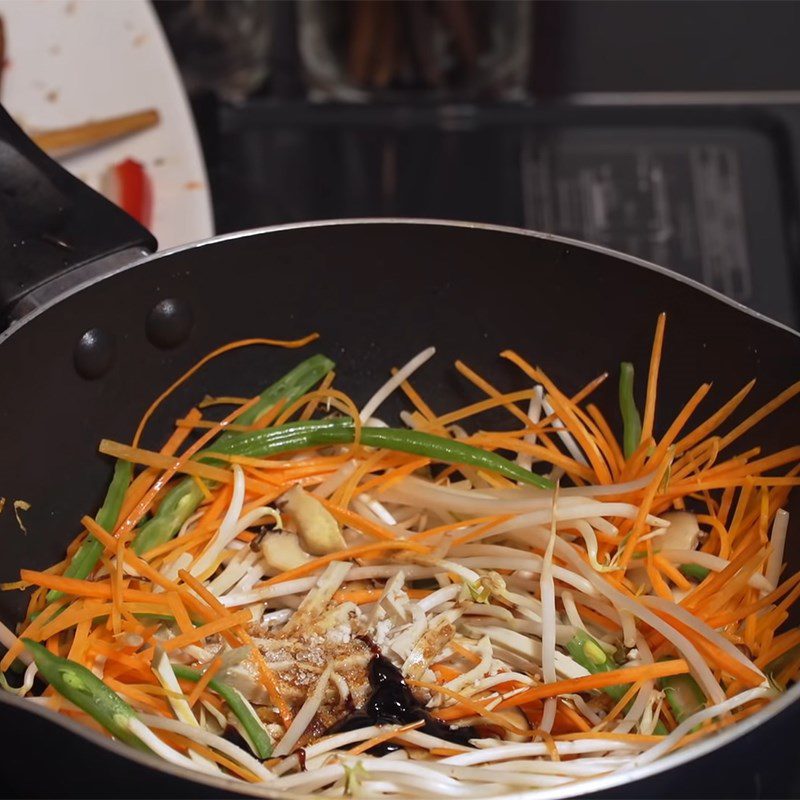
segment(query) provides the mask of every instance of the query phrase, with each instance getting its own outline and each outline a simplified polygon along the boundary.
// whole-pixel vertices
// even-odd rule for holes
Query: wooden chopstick
[[[31,133],[31,138],[39,147],[50,155],[61,156],[111,141],[154,126],[160,121],[159,113],[155,108],[101,120],[92,121],[78,125]]]

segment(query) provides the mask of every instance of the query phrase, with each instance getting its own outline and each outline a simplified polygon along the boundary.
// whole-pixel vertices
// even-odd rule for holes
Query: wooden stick
[[[59,156],[111,141],[154,126],[160,121],[159,113],[155,108],[111,118],[87,122],[83,124],[33,133],[30,138],[42,149],[49,154]]]

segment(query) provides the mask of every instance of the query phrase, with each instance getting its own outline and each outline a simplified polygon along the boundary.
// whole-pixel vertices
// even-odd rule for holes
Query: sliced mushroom
[[[309,553],[319,556],[329,554],[346,548],[346,543],[342,535],[339,525],[335,519],[319,500],[307,493],[300,486],[296,486],[286,494],[286,509],[295,521],[299,537],[304,549]]]
[[[293,569],[311,560],[311,556],[303,550],[296,534],[288,532],[265,533],[261,543],[261,551],[267,568],[278,573]]]
[[[685,511],[671,511],[661,516],[670,523],[664,534],[659,537],[659,546],[664,549],[675,550],[692,550],[696,549],[700,534],[699,524],[695,515]]]

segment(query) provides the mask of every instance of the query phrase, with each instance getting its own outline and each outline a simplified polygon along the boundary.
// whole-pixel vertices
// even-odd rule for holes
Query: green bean
[[[623,424],[623,451],[626,459],[630,458],[640,443],[641,437],[641,419],[635,403],[633,391],[634,369],[630,362],[623,362],[620,366],[619,395],[619,401]]]
[[[701,582],[707,577],[711,570],[705,567],[692,563],[679,565],[679,571],[686,577]]]
[[[612,671],[619,668],[618,664],[606,654],[595,639],[582,630],[578,630],[566,646],[572,658],[592,674]],[[630,688],[630,684],[620,684],[606,687],[602,690],[618,702]]]
[[[568,651],[574,660],[593,674],[615,670],[620,667],[614,659],[608,657],[596,640],[583,631],[578,630],[571,641],[567,643]],[[618,703],[630,688],[631,684],[622,684],[606,687],[602,690]],[[652,732],[656,735],[666,735],[668,731],[660,719]],[[627,712],[633,703],[632,700],[623,711]]]
[[[54,655],[44,646],[25,637],[22,641],[32,654],[39,672],[58,693],[88,714],[117,738],[140,749],[148,749],[141,741],[131,733],[127,725],[128,720],[135,717],[135,711],[118,694],[109,688],[87,668],[73,661]]]
[[[203,493],[197,482],[191,476],[181,480],[171,489],[167,492],[155,515],[139,528],[132,542],[132,548],[137,555],[141,555],[151,549],[170,540],[179,530],[200,504],[203,498]]]
[[[496,454],[457,441],[419,431],[378,427],[361,427],[360,443],[367,446],[420,455],[448,464],[466,464],[546,489],[554,488],[550,481]],[[293,422],[259,431],[244,433],[233,442],[214,442],[202,455],[210,456],[215,452],[248,456],[263,457],[279,453],[313,447],[353,443],[355,432],[353,421],[349,418]]]
[[[280,400],[284,400],[286,405],[291,404],[308,391],[335,367],[335,363],[322,354],[317,354],[305,360],[261,393],[259,401],[237,418],[236,423],[245,426],[253,425]],[[223,443],[235,438],[239,435],[234,432],[225,432],[217,439],[218,443]]]
[[[112,531],[117,521],[125,494],[132,478],[133,466],[130,462],[116,460],[113,476],[104,501],[95,518],[97,523],[105,530]],[[65,577],[84,579],[93,571],[98,562],[103,551],[103,545],[93,537],[89,535],[74,555],[63,573]],[[47,594],[46,599],[49,603],[63,596],[62,592],[55,590],[50,590]]]
[[[198,507],[204,496],[197,482],[191,476],[183,479],[167,492],[156,514],[140,527],[132,543],[133,550],[140,555],[174,537],[186,521]],[[291,404],[312,388],[317,383],[336,365],[321,353],[307,359],[261,393],[259,401],[236,420],[238,424],[251,425],[279,401]],[[236,452],[236,444],[245,434],[227,431],[218,438],[216,445],[225,449],[221,452]],[[205,457],[206,463],[218,463]]]
[[[273,747],[272,742],[261,721],[254,714],[250,707],[243,701],[241,696],[236,689],[212,678],[208,684],[209,688],[218,694],[227,704],[231,711],[241,723],[250,738],[254,753],[262,760],[270,757]],[[202,677],[203,673],[186,666],[172,663],[172,667],[177,677],[196,682]]]
[[[706,707],[707,700],[703,692],[692,676],[688,675],[676,675],[663,678],[659,680],[659,686],[663,691],[676,720],[680,724],[683,720]]]

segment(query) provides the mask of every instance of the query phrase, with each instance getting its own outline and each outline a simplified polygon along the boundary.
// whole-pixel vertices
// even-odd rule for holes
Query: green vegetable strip
[[[608,657],[596,641],[584,631],[579,630],[567,645],[568,651],[574,660],[586,669],[592,674],[618,669],[619,665],[612,659]],[[602,690],[618,703],[630,688],[630,683],[606,687]],[[656,735],[666,735],[669,731],[660,719],[652,732]],[[625,709],[626,713],[633,703],[629,703]]]
[[[248,735],[254,748],[255,754],[262,760],[270,757],[273,746],[269,736],[263,727],[261,721],[254,717],[252,711],[242,700],[238,692],[233,688],[212,678],[207,685],[223,699],[241,723]],[[186,666],[172,663],[172,667],[177,677],[195,682],[199,681],[203,673]]]
[[[112,478],[103,504],[95,517],[98,524],[104,529],[111,532],[116,524],[125,494],[132,478],[133,466],[130,462],[117,460]],[[64,576],[79,579],[84,579],[93,571],[98,562],[103,551],[103,546],[90,534],[82,544],[65,570]],[[55,590],[50,590],[46,597],[48,603],[53,601],[63,596],[62,592]]]
[[[550,481],[496,454],[453,440],[418,431],[377,427],[361,427],[360,441],[363,445],[424,456],[447,464],[466,464],[546,489],[554,488]],[[215,452],[247,456],[263,457],[279,453],[313,447],[352,443],[354,439],[354,425],[350,418],[293,422],[259,431],[244,433],[234,441],[213,443],[202,455],[211,455]]]
[[[579,630],[567,644],[567,649],[572,658],[592,674],[612,671],[619,668],[618,664],[604,652],[595,639],[583,631]],[[621,684],[607,687],[602,690],[616,701],[620,700],[630,688],[630,684]]]
[[[237,418],[236,424],[243,425],[253,425],[282,398],[287,406],[294,402],[309,390],[334,368],[335,363],[320,353],[305,360],[261,393],[259,401]],[[239,435],[235,432],[225,432],[218,438],[218,444],[234,439]]]
[[[42,645],[26,638],[22,640],[33,656],[39,672],[58,693],[88,714],[117,738],[140,749],[148,749],[139,739],[130,732],[126,724],[128,720],[135,717],[135,711],[118,694],[110,689],[87,668],[73,661],[54,655]]]
[[[659,684],[669,704],[675,718],[679,724],[688,717],[706,707],[707,701],[703,692],[691,675],[676,675],[660,679]]]
[[[184,523],[199,506],[203,498],[203,493],[194,479],[189,477],[182,480],[166,494],[156,514],[140,527],[132,544],[134,551],[140,555],[174,537]],[[237,419],[237,424],[251,425],[278,402],[283,400],[290,405],[311,389],[336,365],[324,355],[318,354],[307,359],[261,393],[259,401]],[[236,441],[248,434],[226,431],[218,439],[215,445],[225,448],[222,452],[235,452]]]
[[[707,577],[711,570],[694,563],[687,563],[679,566],[679,570],[686,577],[698,581],[702,581]]]
[[[630,458],[640,443],[641,437],[641,419],[634,400],[633,389],[634,369],[632,364],[624,361],[620,366],[619,397],[620,408],[623,422],[623,451],[626,459]]]

